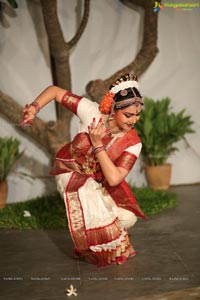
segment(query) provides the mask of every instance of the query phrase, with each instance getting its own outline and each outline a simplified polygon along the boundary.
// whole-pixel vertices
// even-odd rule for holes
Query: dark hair
[[[113,108],[115,110],[121,109],[132,105],[136,105],[140,104],[143,105],[142,98],[142,97],[139,91],[136,87],[128,87],[128,88],[120,90],[113,96],[115,104]],[[136,74],[132,73],[128,74],[126,74],[118,79],[110,86],[110,90],[114,87],[118,85],[123,82],[130,81],[138,81],[137,76]],[[132,100],[130,101],[125,101],[123,100]],[[124,101],[121,104],[120,103],[121,101]]]
[[[115,102],[117,102],[128,99],[136,97],[141,98],[142,98],[141,94],[140,93],[136,87],[131,87],[133,88],[128,88],[124,90],[122,90],[116,93],[114,97]]]

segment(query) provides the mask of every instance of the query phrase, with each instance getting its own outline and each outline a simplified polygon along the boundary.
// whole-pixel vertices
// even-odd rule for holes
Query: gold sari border
[[[89,246],[93,246],[101,244],[106,244],[115,240],[119,238],[121,234],[121,230],[118,217],[112,223],[98,228],[87,229],[87,235]]]
[[[115,164],[118,168],[119,167],[126,169],[128,171],[130,171],[134,165],[137,159],[137,156],[133,154],[126,151],[124,151],[116,161]]]

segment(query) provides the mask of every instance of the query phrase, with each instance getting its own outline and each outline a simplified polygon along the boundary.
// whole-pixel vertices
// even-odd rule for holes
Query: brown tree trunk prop
[[[70,133],[70,122],[72,115],[71,113],[58,104],[57,109],[58,122],[51,121],[46,123],[37,117],[34,121],[34,125],[18,126],[21,121],[22,111],[23,108],[19,104],[6,94],[0,91],[0,112],[18,129],[34,140],[38,144],[48,151],[50,155],[55,154],[62,145],[69,141]],[[41,0],[41,3],[44,20],[49,41],[49,45],[52,64],[52,73],[54,84],[71,91],[71,79],[69,61],[70,50],[75,46],[83,33],[87,23],[89,15],[89,10],[90,0],[85,0],[83,17],[79,27],[74,37],[69,42],[65,42],[57,15],[57,0]]]
[[[76,45],[84,31],[89,17],[89,8],[90,2],[89,0],[85,0],[84,10],[84,14],[81,22],[76,34],[69,42],[65,42],[60,24],[58,19],[57,8],[57,0],[41,0],[41,4],[43,13],[44,21],[49,41],[49,45],[51,57],[52,65],[52,72],[54,84],[67,90],[71,91],[71,77],[69,59],[70,54],[70,50]],[[72,115],[70,112],[63,108],[59,105],[57,105],[57,115],[58,119],[66,122],[70,123]],[[69,130],[67,130],[68,134],[69,139]]]

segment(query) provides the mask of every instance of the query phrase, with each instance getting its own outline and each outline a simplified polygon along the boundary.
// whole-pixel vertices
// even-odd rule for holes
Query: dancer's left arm
[[[130,170],[130,168],[125,168],[124,165],[120,163],[120,165],[123,165],[123,167],[115,165],[110,158],[107,153],[106,150],[102,150],[95,155],[100,165],[105,178],[110,186],[115,186],[119,185],[128,174]],[[94,148],[103,146],[102,141],[102,139],[105,134],[105,129],[106,131],[104,124],[100,120],[97,127],[92,127],[92,123],[91,125],[88,129],[90,137],[93,147]],[[131,168],[137,158],[138,157],[135,157],[136,158],[132,161]]]

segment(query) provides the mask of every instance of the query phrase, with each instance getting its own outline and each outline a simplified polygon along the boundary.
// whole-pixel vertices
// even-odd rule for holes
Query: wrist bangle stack
[[[93,149],[93,154],[95,155],[100,152],[103,151],[105,151],[106,150],[104,146],[99,146]]]
[[[37,104],[39,103],[35,101],[31,103],[30,106],[34,106],[36,110],[36,113],[40,113],[39,112],[41,108],[39,104]]]

